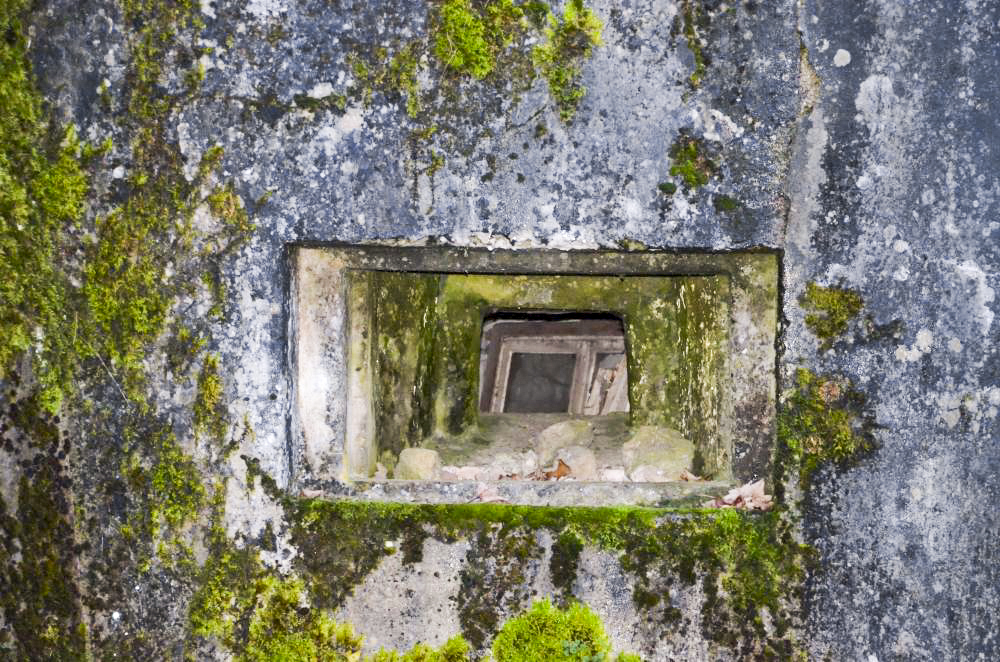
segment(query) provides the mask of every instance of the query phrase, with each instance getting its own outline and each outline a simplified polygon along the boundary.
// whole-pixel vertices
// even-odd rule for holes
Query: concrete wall
[[[520,565],[474,535],[424,537],[420,561],[372,551],[372,568],[358,560],[352,586],[321,590],[317,567],[341,562],[301,543],[308,527],[279,496],[292,482],[293,353],[288,352],[289,244],[315,242],[435,241],[457,246],[729,250],[762,247],[783,251],[778,379],[787,396],[801,366],[862,393],[855,420],[868,422],[874,448],[852,462],[821,462],[803,488],[793,475],[782,493],[793,535],[816,550],[802,586],[781,594],[791,634],[769,627],[720,640],[706,623],[704,584],[684,582],[669,598],[685,626],[653,619],[632,599],[648,579],[621,550],[586,543],[567,590],[599,612],[616,647],[656,659],[731,659],[782,654],[777,639],[818,659],[995,659],[1000,653],[996,604],[1000,599],[1000,530],[994,505],[1000,495],[1000,365],[996,292],[1000,278],[1000,140],[996,120],[1000,98],[1000,5],[994,2],[706,2],[587,2],[603,23],[603,44],[579,61],[586,92],[570,124],[561,121],[542,75],[523,87],[511,68],[479,81],[442,68],[428,39],[436,4],[419,2],[210,0],[193,9],[204,25],[188,25],[166,38],[155,95],[172,100],[158,129],[191,180],[205,151],[218,144],[224,150],[214,182],[230,182],[257,227],[246,243],[218,253],[224,313],[210,322],[205,351],[218,356],[227,431],[216,446],[193,434],[191,405],[198,400],[198,362],[178,378],[161,368],[169,345],[169,326],[149,348],[146,395],[216,499],[171,534],[189,546],[193,567],[135,551],[156,541],[118,542],[121,526],[142,505],[119,453],[138,417],[92,359],[81,377],[82,401],[58,423],[72,441],[72,453],[57,462],[80,550],[73,551],[73,599],[94,653],[179,658],[185,650],[224,660],[241,646],[193,626],[190,607],[223,543],[207,534],[221,529],[237,555],[256,549],[263,566],[313,578],[305,595],[359,627],[372,646],[408,647],[420,639],[440,643],[467,623],[468,567],[482,566],[506,578],[496,611],[503,618],[540,595],[560,595],[552,577],[553,529],[515,529],[528,550]],[[103,0],[43,2],[30,13],[31,54],[37,80],[58,120],[75,122],[87,141],[114,137],[114,149],[93,168],[89,223],[135,193],[125,183],[135,164],[137,123],[126,102],[136,88],[137,42],[146,14]],[[800,299],[810,282],[859,292],[864,306],[827,350],[809,329]],[[399,85],[378,78],[380,45],[391,55],[413,40],[426,50],[415,71],[421,107],[411,118]],[[672,170],[682,136],[692,137],[711,166],[706,183],[689,190]],[[207,317],[212,293],[196,284],[173,299],[169,319],[194,325]],[[32,521],[12,487],[33,473],[6,451],[4,501],[9,521]],[[204,210],[193,217],[198,231],[210,232],[213,216]],[[23,622],[24,611],[11,606],[0,625]],[[184,75],[200,62],[206,76],[191,86]],[[492,579],[478,585],[486,597],[499,586]],[[664,561],[662,576],[681,572]],[[747,615],[730,605],[730,620]]]

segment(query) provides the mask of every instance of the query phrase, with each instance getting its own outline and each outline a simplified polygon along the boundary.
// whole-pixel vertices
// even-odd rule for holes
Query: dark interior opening
[[[595,415],[628,410],[625,335],[624,321],[615,314],[585,311],[495,312],[484,319],[481,347],[481,378],[480,411],[495,413],[562,413],[584,415]]]

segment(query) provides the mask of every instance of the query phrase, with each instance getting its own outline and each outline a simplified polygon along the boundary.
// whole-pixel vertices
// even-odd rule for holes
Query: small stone
[[[441,480],[450,481],[465,481],[480,480],[484,472],[481,467],[471,466],[458,466],[449,465],[442,467],[440,474]]]
[[[660,468],[652,465],[642,465],[637,467],[631,472],[630,477],[633,482],[667,482],[672,480],[676,480],[676,477],[672,477]]]
[[[440,463],[437,451],[420,448],[408,448],[401,451],[394,471],[394,478],[404,480],[434,480],[438,478],[440,473]]]
[[[538,470],[539,466],[537,455],[533,450],[528,450],[520,455],[521,463],[521,471],[520,476],[523,478],[528,476],[534,473]]]
[[[546,428],[539,433],[535,443],[535,450],[538,456],[538,462],[540,466],[548,466],[554,461],[559,450],[571,446],[589,446],[593,440],[593,424],[586,420],[567,420],[555,424]]]
[[[622,447],[623,460],[627,474],[634,482],[644,482],[646,478],[637,478],[636,470],[644,465],[661,471],[664,478],[655,478],[655,482],[666,480],[679,480],[683,471],[692,469],[695,448],[693,443],[671,428],[655,426],[642,426],[635,430],[628,441]],[[659,475],[647,468],[639,474],[651,478]]]
[[[626,482],[629,480],[623,467],[608,467],[600,470],[599,475],[601,481],[608,482]]]
[[[509,477],[520,474],[523,468],[523,461],[519,454],[515,455],[507,453],[500,453],[495,456],[488,467],[486,467],[486,480],[495,480]]]
[[[596,455],[590,450],[581,446],[571,446],[559,450],[557,454],[557,459],[563,461],[570,469],[570,476],[578,480],[587,481],[597,480],[598,477]]]

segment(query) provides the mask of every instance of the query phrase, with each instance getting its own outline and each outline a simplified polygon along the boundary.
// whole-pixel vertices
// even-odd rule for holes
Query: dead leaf
[[[687,470],[683,470],[680,475],[680,480],[685,481],[692,482],[703,481],[703,478],[692,473]]]
[[[759,480],[730,490],[725,496],[717,498],[705,503],[704,507],[715,508],[728,508],[767,511],[773,506],[772,496],[764,493],[764,480]]]
[[[558,479],[567,476],[571,473],[571,469],[564,461],[560,459],[555,469],[550,471],[543,472],[544,480]]]
[[[490,503],[508,503],[503,497],[501,497],[497,488],[497,487],[489,485],[485,483],[479,483],[477,486],[477,494],[471,501],[476,501]]]

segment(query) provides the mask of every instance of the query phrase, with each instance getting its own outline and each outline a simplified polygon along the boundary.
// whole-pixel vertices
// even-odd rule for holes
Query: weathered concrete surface
[[[348,54],[426,34],[426,8],[422,2],[225,1],[203,2],[206,79],[197,93],[175,110],[171,129],[192,173],[206,148],[224,146],[223,173],[247,204],[273,191],[257,215],[254,239],[224,264],[228,311],[212,346],[222,355],[231,419],[252,427],[231,458],[253,457],[280,488],[292,483],[288,418],[293,412],[287,340],[289,242],[356,242],[437,236],[457,245],[610,247],[628,238],[652,247],[724,250],[757,246],[783,249],[784,324],[778,368],[786,383],[797,366],[851,377],[875,417],[877,449],[849,471],[820,470],[804,500],[803,534],[821,555],[808,581],[803,642],[814,657],[840,659],[996,659],[1000,654],[1000,526],[995,505],[1000,497],[1000,362],[996,291],[1000,286],[1000,142],[996,119],[1000,106],[1000,5],[990,0],[844,3],[790,0],[714,7],[702,42],[710,61],[700,89],[688,87],[695,56],[673,28],[681,10],[675,2],[593,2],[604,25],[604,44],[582,70],[587,93],[572,126],[561,125],[539,81],[517,100],[486,85],[462,84],[466,97],[457,109],[438,97],[430,101],[438,128],[430,147],[414,148],[408,134],[427,125],[407,119],[400,100],[375,89],[370,106],[350,96],[344,110],[299,108],[293,99],[326,84],[338,95],[353,84]],[[85,138],[116,137],[113,164],[129,170],[127,139],[116,127],[125,80],[126,27],[114,2],[45,2],[33,15],[35,70],[59,117],[75,120]],[[137,573],[129,560],[100,559],[102,547],[92,540],[90,566],[122,579],[120,586],[86,603],[93,634],[108,645],[147,630],[161,656],[179,655],[189,587],[169,572]],[[576,579],[579,598],[593,598],[617,645],[653,651],[654,659],[734,658],[693,635],[657,644],[662,632],[643,623],[627,597],[633,578],[589,548]],[[820,355],[797,300],[810,280],[859,290],[865,310],[833,349]],[[703,139],[721,170],[701,191],[664,200],[656,185],[668,178],[668,150],[682,128]],[[287,560],[281,517],[253,499],[228,499],[229,537]],[[121,439],[103,420],[76,423],[77,490],[103,494],[119,467],[99,465],[103,448]],[[393,586],[413,586],[412,569],[385,564],[358,587],[347,613]],[[166,411],[182,411],[193,389],[153,382],[151,395]],[[425,620],[407,612],[437,642],[454,624],[453,613]],[[743,205],[734,215],[713,208],[715,193],[726,193]],[[369,633],[381,644],[406,645],[410,641],[396,630]],[[105,77],[111,85],[111,112],[103,111],[95,91]],[[97,191],[120,196],[109,171],[97,180]],[[164,74],[164,90],[183,86],[181,67]],[[430,149],[445,155],[443,167],[428,175]],[[184,300],[176,308],[179,316],[203,313]],[[462,541],[438,558],[461,558]],[[691,613],[697,613],[698,596],[683,594]],[[242,484],[246,471],[237,466],[229,479]]]
[[[877,418],[879,448],[860,468],[842,475],[824,475],[809,500],[806,529],[822,556],[810,590],[809,634],[814,652],[842,659],[988,659],[998,655],[997,616],[985,606],[1000,599],[1000,520],[990,504],[999,496],[1000,430],[997,420],[1000,380],[996,291],[1000,282],[1000,188],[997,181],[1000,152],[997,129],[1000,6],[989,2],[867,3],[850,7],[835,2],[806,2],[799,20],[805,45],[820,81],[817,101],[800,130],[793,170],[799,179],[787,230],[785,314],[789,320],[783,366],[786,371],[800,361],[850,375],[864,390]],[[860,291],[876,326],[901,321],[900,337],[861,332],[822,357],[814,357],[814,340],[802,332],[802,314],[795,301],[808,279],[830,284],[841,282]]]

